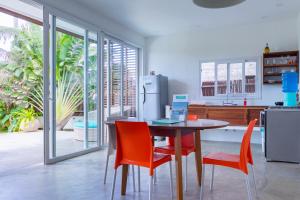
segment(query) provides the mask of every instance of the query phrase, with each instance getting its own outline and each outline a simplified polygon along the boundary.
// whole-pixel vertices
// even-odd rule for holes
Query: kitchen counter
[[[206,105],[196,104],[192,104],[190,105],[189,106],[189,114],[195,114],[199,117],[197,118],[207,119],[211,119],[224,120],[229,122],[231,126],[247,126],[249,122],[253,119],[257,118],[259,122],[260,114],[260,112],[267,108],[269,106],[250,106],[228,105]]]
[[[220,107],[224,108],[222,107],[228,108],[226,107],[233,108],[238,108],[242,109],[253,108],[255,109],[266,108],[270,106],[265,106],[249,105],[245,106],[241,105],[212,105],[214,104],[210,105],[194,104],[190,104],[190,106],[194,106],[209,107]]]

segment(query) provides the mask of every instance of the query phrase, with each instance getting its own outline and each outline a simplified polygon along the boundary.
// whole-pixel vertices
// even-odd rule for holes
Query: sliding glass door
[[[100,81],[101,72],[98,66],[100,55],[99,50],[100,44],[99,37],[96,33],[76,24],[51,14],[45,8],[44,13],[44,110],[45,134],[45,163],[51,163],[70,158],[100,149],[101,116],[100,101],[100,94],[101,88]]]
[[[138,48],[103,33],[92,31],[84,25],[65,19],[50,12],[44,7],[44,75],[44,94],[45,154],[45,163],[51,163],[81,155],[94,151],[99,150],[101,146],[107,144],[107,131],[105,131],[103,122],[109,117],[117,116],[138,117]]]

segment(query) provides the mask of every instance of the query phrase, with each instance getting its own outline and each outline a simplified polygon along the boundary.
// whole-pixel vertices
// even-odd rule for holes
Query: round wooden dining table
[[[173,136],[175,139],[175,150],[176,172],[176,200],[183,200],[183,192],[182,169],[182,157],[181,136],[194,132],[195,144],[195,155],[197,178],[198,185],[201,186],[202,168],[201,138],[200,134],[201,130],[211,129],[215,129],[225,127],[229,125],[229,123],[225,121],[216,120],[208,119],[200,119],[193,121],[189,121],[171,124],[156,124],[148,121],[148,125],[153,136],[162,136],[164,137],[169,136]],[[121,194],[124,195],[126,194],[126,190],[128,170],[128,166],[124,165],[122,171],[122,183]],[[110,128],[113,128],[115,124],[114,121],[107,121],[106,123]],[[136,119],[132,120],[131,118],[127,120],[121,120],[124,121],[142,121]]]

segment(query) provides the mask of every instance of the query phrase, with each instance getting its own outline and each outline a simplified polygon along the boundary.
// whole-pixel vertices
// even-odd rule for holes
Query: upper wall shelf
[[[288,51],[284,52],[273,52],[268,54],[264,54],[263,57],[263,83],[268,84],[280,84],[282,83],[281,78],[282,73],[288,71],[294,71],[299,73],[299,52],[297,51]]]

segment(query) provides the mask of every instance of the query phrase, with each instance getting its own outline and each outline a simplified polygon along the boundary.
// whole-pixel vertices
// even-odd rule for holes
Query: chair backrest
[[[146,122],[138,122],[120,121],[116,121],[117,145],[116,159],[115,164],[115,169],[122,164],[121,162],[125,160],[132,164],[143,164],[142,166],[150,166],[151,162],[153,158],[153,149],[152,140],[149,128]]]
[[[182,136],[182,147],[194,147],[194,135],[192,134],[189,134]],[[198,120],[198,116],[196,115],[192,115],[192,114],[187,116],[187,119],[191,121],[195,121]],[[174,141],[174,137],[169,137],[168,140],[168,145],[174,146],[175,145]]]
[[[108,118],[107,116],[107,121],[111,121],[124,120],[128,119],[128,117],[124,116],[109,116]]]
[[[251,120],[249,124],[245,133],[244,134],[243,139],[241,144],[240,153],[240,164],[242,171],[248,174],[248,169],[247,165],[248,163],[253,164],[253,160],[252,155],[250,141],[251,143],[251,138],[253,131],[255,125],[257,121],[257,119],[253,119],[255,120]]]
[[[116,149],[116,132],[114,127],[108,126],[109,134],[108,133],[108,138],[109,148],[113,148],[111,150],[113,153],[113,149]],[[109,121],[113,121],[126,120],[129,118],[125,116],[108,116],[106,120]]]

